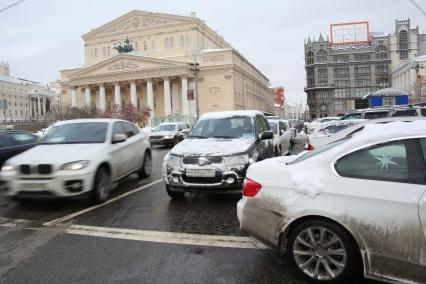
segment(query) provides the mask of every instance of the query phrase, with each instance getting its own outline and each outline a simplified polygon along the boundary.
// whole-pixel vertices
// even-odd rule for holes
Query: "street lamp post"
[[[191,68],[190,70],[194,72],[194,85],[195,91],[194,89],[195,96],[196,112],[196,116],[198,120],[199,116],[199,105],[198,86],[198,74],[200,70],[199,68],[199,64],[197,63],[190,63],[188,64],[192,67]]]

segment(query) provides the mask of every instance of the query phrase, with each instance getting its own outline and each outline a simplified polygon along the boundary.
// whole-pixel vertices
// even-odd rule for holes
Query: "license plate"
[[[189,177],[215,177],[216,173],[217,172],[213,169],[187,169],[186,171],[186,175]]]
[[[44,186],[40,184],[24,184],[20,187],[22,187],[22,189],[27,190],[43,190],[44,188]]]

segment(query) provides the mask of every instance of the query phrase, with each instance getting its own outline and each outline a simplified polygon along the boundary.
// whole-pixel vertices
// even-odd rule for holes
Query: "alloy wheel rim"
[[[319,280],[329,280],[334,279],[339,276],[346,266],[347,260],[347,253],[342,240],[333,232],[323,227],[309,227],[299,233],[296,238],[293,245],[293,256],[296,263],[300,270],[311,278]]]

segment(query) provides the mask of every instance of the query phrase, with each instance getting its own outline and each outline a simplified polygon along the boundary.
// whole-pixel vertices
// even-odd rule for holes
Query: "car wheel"
[[[92,200],[97,203],[101,203],[105,202],[108,198],[111,190],[111,184],[110,175],[107,169],[102,167],[102,168],[98,169],[97,173],[96,173],[94,185],[92,192]]]
[[[166,189],[167,193],[171,198],[176,199],[183,198],[185,193],[185,192],[176,191],[172,189],[172,188],[167,185],[166,184]]]
[[[144,179],[142,178],[146,178],[151,175],[152,169],[152,159],[151,154],[150,152],[146,152],[144,156],[144,158],[143,163],[139,172],[138,173],[139,178]]]
[[[297,269],[307,278],[311,281],[319,283],[346,283],[346,280],[351,279],[359,269],[360,259],[359,252],[351,236],[341,227],[330,222],[322,221],[309,221],[301,223],[291,231],[288,242],[288,249],[290,260]]]

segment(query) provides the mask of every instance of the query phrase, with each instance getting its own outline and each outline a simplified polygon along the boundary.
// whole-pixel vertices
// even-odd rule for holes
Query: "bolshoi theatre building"
[[[140,109],[145,106],[151,109],[152,122],[183,118],[193,118],[196,113],[196,98],[198,97],[199,113],[228,110],[255,109],[270,113],[274,111],[274,97],[268,78],[220,36],[192,13],[190,17],[140,11],[132,11],[83,35],[84,45],[84,65],[60,70],[61,103],[76,107],[93,106],[103,112],[125,105],[131,104]],[[119,53],[114,47],[116,43],[124,41],[128,37],[133,45],[133,51],[126,53]],[[190,63],[199,63],[197,84],[198,95],[191,90],[195,90],[195,72]]]

